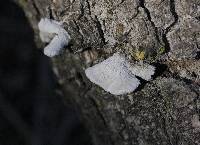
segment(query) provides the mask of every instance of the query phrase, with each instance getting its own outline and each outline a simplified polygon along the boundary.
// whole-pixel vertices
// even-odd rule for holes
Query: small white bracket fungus
[[[65,46],[68,45],[68,44],[70,40],[70,36],[67,32],[62,26],[62,23],[60,22],[54,21],[56,20],[51,20],[46,18],[42,18],[38,24],[38,25],[40,32],[40,37],[43,42],[50,42],[44,49],[44,54],[50,57],[56,56],[56,55],[60,54],[60,53]]]
[[[119,95],[133,92],[140,84],[140,81],[134,76],[136,75],[146,80],[150,80],[151,79],[151,75],[155,74],[154,73],[155,68],[153,66],[145,64],[142,66],[138,65],[132,66],[131,65],[125,57],[117,53],[115,53],[115,54],[102,62],[86,69],[85,72],[90,81],[98,85],[104,89],[106,91],[112,93],[110,94]]]

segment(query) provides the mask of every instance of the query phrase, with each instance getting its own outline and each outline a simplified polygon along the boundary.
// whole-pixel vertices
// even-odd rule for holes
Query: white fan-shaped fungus
[[[57,21],[45,18],[42,18],[38,24],[38,25],[40,32],[40,37],[43,42],[50,42],[44,49],[44,54],[50,57],[52,57],[56,55],[60,54],[61,50],[65,47],[64,46],[68,45],[68,44],[70,40],[70,36],[67,32],[62,26],[62,23],[58,22]]]
[[[104,89],[106,91],[112,93],[110,94],[119,95],[133,92],[140,84],[140,81],[134,76],[136,75],[146,80],[150,80],[151,79],[151,75],[154,74],[155,67],[145,64],[144,65],[144,66],[137,65],[133,66],[126,60],[124,56],[120,55],[119,53],[115,53],[115,54],[102,62],[86,69],[85,72],[90,81],[98,85]]]
[[[140,83],[138,79],[131,73],[127,67],[127,62],[124,57],[116,53],[111,57],[96,65],[85,70],[86,76],[94,83],[100,86],[105,90],[113,94],[118,95],[132,92],[133,91],[137,88]]]

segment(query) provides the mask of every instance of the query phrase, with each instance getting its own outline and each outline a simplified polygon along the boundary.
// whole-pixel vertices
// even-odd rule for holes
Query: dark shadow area
[[[167,71],[168,67],[167,69],[167,65],[158,63],[154,63],[151,65],[155,66],[156,70],[155,69],[155,74],[151,77],[154,79],[160,76],[166,71]]]
[[[59,89],[56,78],[52,72],[49,58],[43,55],[41,50],[37,50],[34,41],[34,34],[22,10],[14,3],[8,0],[6,0],[1,2],[0,9],[0,145],[90,145],[88,134],[79,120],[78,114],[74,111],[73,106],[65,106],[63,96],[58,95],[55,90]]]
[[[142,90],[148,82],[148,81],[145,80],[137,76],[134,76],[140,81],[140,85],[136,88],[134,92],[137,92]]]
[[[153,74],[152,79],[154,79],[164,74],[164,73],[167,69],[167,65],[158,63],[152,63],[154,64],[150,64],[152,65],[156,68],[155,71],[154,76]],[[149,82],[137,76],[135,77],[138,79],[139,79],[141,84],[138,86],[134,92],[141,91],[145,86],[145,85]]]
[[[200,59],[200,51],[198,51],[196,55],[195,59],[198,60]]]

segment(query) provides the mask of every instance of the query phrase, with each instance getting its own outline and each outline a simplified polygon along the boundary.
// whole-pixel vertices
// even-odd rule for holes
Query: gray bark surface
[[[46,17],[64,22],[64,27],[68,31],[72,38],[71,45],[60,55],[52,59],[55,71],[63,88],[64,93],[71,94],[74,98],[66,98],[78,106],[84,122],[89,130],[93,140],[94,145],[200,145],[200,139],[200,65],[199,56],[200,34],[200,0],[93,0],[19,0],[18,2],[24,9],[35,31],[36,40],[38,47],[44,46],[39,39],[37,24],[41,17]],[[115,96],[108,93],[99,87],[91,83],[85,76],[84,70],[110,56],[115,52],[123,52],[131,61],[137,61],[136,54],[137,50],[145,52],[145,62],[155,65],[157,70],[153,80],[149,82],[144,82],[135,92],[125,95]]]

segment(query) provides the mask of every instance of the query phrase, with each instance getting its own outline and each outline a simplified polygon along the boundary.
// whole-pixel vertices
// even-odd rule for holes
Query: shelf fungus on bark
[[[60,54],[60,53],[66,45],[67,46],[70,40],[70,36],[66,30],[62,27],[62,23],[57,21],[46,18],[42,18],[38,24],[38,25],[40,32],[40,37],[43,42],[50,42],[44,49],[44,54],[50,57],[52,57]]]
[[[86,69],[85,72],[90,81],[98,85],[108,92],[115,95],[120,95],[133,92],[140,84],[140,80],[135,77],[137,76],[148,81],[150,80],[152,75],[154,74],[155,68],[156,67],[147,64],[141,63],[143,64],[133,64],[133,65],[122,55],[118,53],[115,53],[115,54],[102,62]]]

